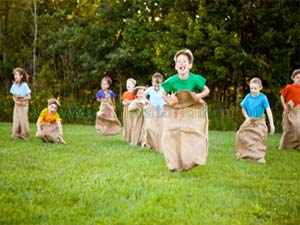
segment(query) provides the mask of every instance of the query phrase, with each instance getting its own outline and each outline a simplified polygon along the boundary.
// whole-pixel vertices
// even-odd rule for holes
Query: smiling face
[[[189,71],[192,67],[192,62],[190,62],[188,56],[184,54],[179,54],[181,55],[177,56],[175,63],[175,68],[177,71],[179,76],[180,75],[185,75],[189,73]]]
[[[258,96],[262,88],[259,84],[252,82],[254,83],[250,83],[250,92],[252,96]]]
[[[292,79],[294,82],[294,84],[299,85],[300,85],[300,73],[299,73],[295,75]]]
[[[56,104],[55,103],[51,103],[53,104],[48,105],[48,112],[51,114],[55,114],[57,112],[57,108],[58,108]]]
[[[128,91],[132,90],[135,86],[135,85],[132,80],[127,80],[126,83],[126,87]]]
[[[144,93],[144,89],[140,88],[137,92],[136,97],[137,99],[142,100],[145,98]]]
[[[155,91],[159,91],[161,86],[161,81],[156,79],[152,79],[152,85]]]

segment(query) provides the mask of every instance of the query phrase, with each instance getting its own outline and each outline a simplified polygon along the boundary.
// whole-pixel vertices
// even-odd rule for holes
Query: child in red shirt
[[[121,97],[122,102],[123,106],[123,132],[122,139],[127,142],[130,142],[131,140],[132,125],[133,121],[131,117],[130,119],[128,108],[129,104],[136,98],[132,93],[133,89],[134,89],[136,84],[136,80],[132,78],[128,78],[126,82],[126,85],[127,91],[124,92]]]
[[[284,149],[288,148],[295,149],[300,149],[300,68],[293,71],[291,78],[294,83],[292,84],[288,84],[285,88],[280,91],[281,95],[280,99],[284,110],[282,117],[282,121],[283,133],[281,138],[280,143],[279,149]]]

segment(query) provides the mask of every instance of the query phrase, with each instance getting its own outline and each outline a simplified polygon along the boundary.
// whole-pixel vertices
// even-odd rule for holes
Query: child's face
[[[102,90],[107,90],[109,88],[109,84],[108,84],[107,80],[103,79],[101,82],[101,86]]]
[[[135,87],[134,83],[130,80],[129,79],[126,83],[126,86],[127,90],[131,90]]]
[[[140,89],[138,90],[136,95],[137,99],[144,99],[145,98],[144,94],[144,90],[142,89]]]
[[[155,91],[161,90],[160,89],[161,85],[161,81],[160,80],[157,84],[156,80],[152,80],[152,85]]]
[[[300,74],[296,74],[298,75],[294,76],[292,80],[293,80],[295,84],[300,85]]]
[[[20,75],[19,71],[16,71],[14,74],[14,79],[16,83],[20,83],[22,78],[21,73]]]
[[[257,95],[261,92],[259,91],[263,88],[258,84],[256,83],[250,83],[250,91],[252,96],[259,96]]]
[[[175,68],[179,74],[185,74],[189,72],[189,71],[192,67],[192,63],[190,63],[188,57],[185,55],[179,55],[176,60],[175,64]]]
[[[48,112],[51,114],[53,114],[57,112],[57,105],[53,103],[53,104],[48,105]]]

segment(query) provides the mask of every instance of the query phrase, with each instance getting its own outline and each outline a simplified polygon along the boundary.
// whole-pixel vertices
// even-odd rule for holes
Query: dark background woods
[[[98,105],[95,100],[95,95],[100,86],[101,77],[107,75],[113,78],[112,90],[119,95],[125,90],[126,79],[133,76],[140,85],[149,84],[153,72],[161,72],[166,78],[175,73],[173,57],[177,50],[188,47],[194,54],[195,60],[192,71],[207,78],[207,86],[212,90],[207,100],[209,105],[210,129],[235,130],[242,120],[239,103],[248,91],[248,80],[257,75],[263,80],[263,92],[268,96],[278,129],[280,128],[281,107],[279,97],[279,90],[289,83],[292,70],[300,67],[300,0],[294,0],[231,0],[214,1],[210,0],[162,0],[158,1],[96,0],[0,0],[0,85],[1,121],[11,121],[13,105],[9,91],[13,79],[12,70],[18,66],[25,68],[31,76],[30,86],[33,92],[31,101],[30,120],[35,121],[40,110],[46,106],[46,98],[60,96],[63,107],[59,110],[65,122],[93,123]],[[118,114],[122,109],[118,103]]]

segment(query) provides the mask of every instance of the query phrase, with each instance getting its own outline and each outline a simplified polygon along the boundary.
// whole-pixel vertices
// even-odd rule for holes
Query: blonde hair
[[[132,82],[135,87],[136,84],[136,80],[132,78],[128,78],[127,81],[128,82]]]
[[[183,55],[187,56],[188,59],[190,63],[193,63],[194,59],[192,52],[188,49],[184,49],[177,51],[177,52],[174,57],[174,59],[175,63],[177,59],[179,57],[177,56]]]
[[[300,69],[296,69],[292,72],[291,79],[293,79],[296,75],[300,74]]]
[[[250,85],[252,83],[256,83],[257,84],[262,88],[263,88],[261,79],[256,77],[252,78],[250,81]]]

